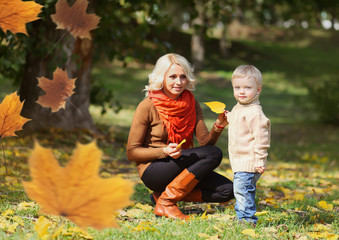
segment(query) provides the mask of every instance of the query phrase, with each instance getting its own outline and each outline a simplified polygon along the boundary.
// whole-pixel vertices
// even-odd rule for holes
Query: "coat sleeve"
[[[249,129],[251,129],[251,133],[254,139],[254,152],[255,162],[254,166],[259,167],[266,166],[266,162],[268,154],[268,150],[270,147],[270,132],[271,124],[270,120],[266,117],[262,111],[258,111],[260,112],[254,114],[250,117],[249,118],[247,122]]]
[[[165,158],[165,155],[161,147],[154,147],[148,146],[144,144],[145,138],[146,135],[151,122],[150,117],[150,104],[147,104],[144,99],[138,106],[133,117],[132,123],[130,129],[127,145],[127,156],[128,160],[138,162],[146,162],[157,159]]]
[[[209,132],[204,121],[203,113],[201,108],[198,102],[196,100],[196,124],[195,133],[197,140],[201,146],[210,145],[215,145],[220,136],[222,131],[218,130],[213,124],[213,128]]]

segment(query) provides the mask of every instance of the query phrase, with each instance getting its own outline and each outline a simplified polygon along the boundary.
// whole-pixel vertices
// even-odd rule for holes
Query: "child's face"
[[[236,78],[238,79],[233,79],[232,83],[234,96],[237,101],[242,104],[245,104],[255,97],[256,94],[260,94],[262,88],[260,85],[258,88],[257,84],[254,79],[248,78]]]

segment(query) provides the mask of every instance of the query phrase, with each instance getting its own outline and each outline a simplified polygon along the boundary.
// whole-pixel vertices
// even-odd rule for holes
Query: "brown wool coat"
[[[151,162],[166,157],[162,149],[168,145],[168,136],[166,128],[165,128],[161,119],[151,99],[147,97],[139,104],[135,112],[132,122],[129,134],[127,146],[127,158],[131,161],[135,161],[138,168],[138,172],[140,177]],[[201,146],[208,145],[214,145],[217,141],[222,131],[214,126],[209,132],[204,121],[202,110],[198,102],[196,100],[196,118],[195,135],[198,142]]]

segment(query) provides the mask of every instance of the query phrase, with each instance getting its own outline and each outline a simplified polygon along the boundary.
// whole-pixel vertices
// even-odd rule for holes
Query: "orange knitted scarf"
[[[162,90],[156,91],[150,91],[148,94],[159,114],[167,130],[168,134],[168,142],[177,143],[179,144],[184,138],[187,141],[181,146],[185,149],[193,147],[193,137],[196,121],[195,99],[193,95],[190,91],[186,90],[182,92],[178,99],[174,100],[165,95]]]

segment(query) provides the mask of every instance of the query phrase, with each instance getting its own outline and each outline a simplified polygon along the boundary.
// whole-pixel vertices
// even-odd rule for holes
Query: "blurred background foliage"
[[[338,20],[339,2],[334,0],[317,1],[313,0],[258,0],[254,1],[236,0],[190,0],[180,1],[158,0],[101,0],[99,1],[89,1],[88,13],[93,12],[101,17],[99,28],[93,31],[93,64],[116,61],[121,62],[123,67],[128,67],[137,62],[143,65],[154,64],[159,56],[169,52],[176,52],[185,56],[192,62],[197,72],[204,70],[219,69],[232,71],[238,64],[246,62],[256,65],[265,72],[273,71],[280,72],[291,79],[290,83],[304,87],[307,91],[312,109],[318,113],[318,120],[324,123],[339,124],[339,97],[338,60],[338,36],[339,24]],[[35,0],[44,6],[40,20],[27,24],[29,36],[0,31],[0,76],[2,82],[9,81],[22,87],[27,78],[27,69],[36,66],[41,68],[40,72],[52,73],[55,68],[66,63],[67,36],[60,30],[55,30],[55,24],[51,22],[50,15],[55,13],[54,6],[57,0]],[[123,106],[112,92],[119,90],[105,88],[106,79],[101,79],[89,86],[90,92],[87,97],[93,104],[101,106],[103,114],[109,108],[119,111]],[[320,58],[324,62],[319,68],[313,63]],[[72,5],[76,1],[70,0],[68,4]],[[297,43],[296,39],[304,39]],[[78,57],[73,53],[73,58]]]

